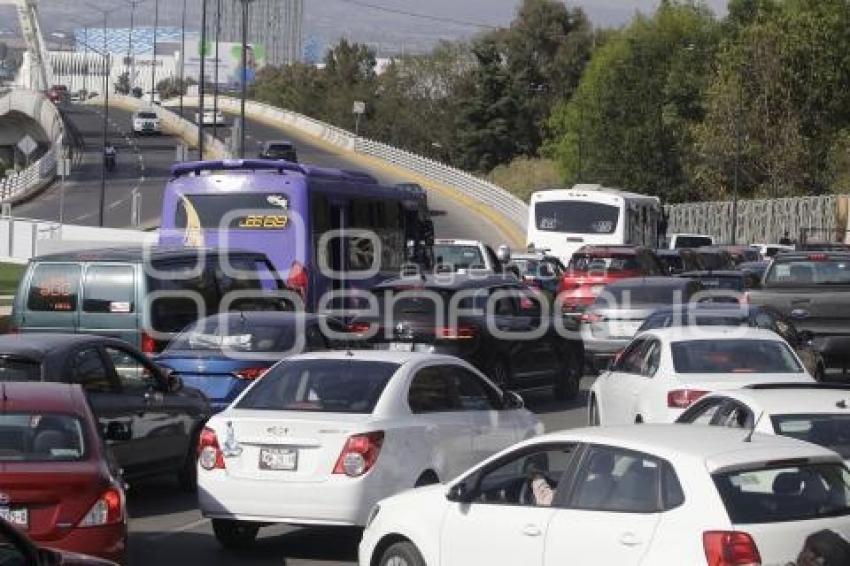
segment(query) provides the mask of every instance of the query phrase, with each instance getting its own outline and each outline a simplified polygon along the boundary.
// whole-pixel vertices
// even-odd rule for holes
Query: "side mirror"
[[[504,409],[509,410],[515,410],[524,408],[525,404],[523,398],[517,393],[513,391],[505,391],[503,397],[503,405]]]
[[[449,490],[446,496],[447,500],[457,503],[468,503],[472,501],[472,495],[470,490],[465,482],[460,482],[453,485]]]

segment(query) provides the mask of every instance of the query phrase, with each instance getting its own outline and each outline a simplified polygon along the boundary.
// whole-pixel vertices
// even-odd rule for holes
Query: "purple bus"
[[[431,268],[434,232],[424,189],[411,183],[387,187],[365,173],[319,168],[277,160],[247,159],[180,163],[174,166],[164,196],[160,234],[160,244],[244,249],[264,253],[283,276],[289,288],[300,293],[308,309],[314,310],[325,292],[342,289],[366,289],[416,264],[421,270]]]

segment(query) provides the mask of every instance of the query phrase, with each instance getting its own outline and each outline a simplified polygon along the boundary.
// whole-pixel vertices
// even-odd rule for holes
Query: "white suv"
[[[453,357],[424,354],[369,351],[310,353],[283,360],[244,392],[229,408],[213,417],[199,439],[198,504],[204,516],[211,518],[216,537],[226,548],[251,545],[261,525],[277,523],[335,526],[363,526],[376,501],[410,488],[453,478],[465,469],[516,442],[542,432],[541,422],[525,408],[517,394],[501,391],[468,363]]]
[[[158,115],[154,110],[141,110],[134,113],[132,119],[133,135],[142,135],[161,134],[161,120]]]

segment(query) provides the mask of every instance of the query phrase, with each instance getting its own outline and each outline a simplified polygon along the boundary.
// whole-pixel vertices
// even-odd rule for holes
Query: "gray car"
[[[702,288],[698,281],[679,277],[641,277],[625,279],[609,284],[581,318],[581,333],[584,344],[587,362],[591,369],[597,371],[604,368],[622,349],[628,345],[646,318],[660,308],[689,303]]]

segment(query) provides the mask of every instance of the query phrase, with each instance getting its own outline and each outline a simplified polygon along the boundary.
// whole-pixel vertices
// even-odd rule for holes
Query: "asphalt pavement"
[[[282,125],[273,126],[248,118],[246,122],[246,157],[256,157],[262,148],[263,142],[283,139],[291,141],[296,145],[299,161],[306,164],[333,168],[364,171],[374,176],[382,183],[391,184],[409,181],[409,179],[390,170],[371,166],[360,162],[349,153],[320,144],[307,135]],[[429,207],[432,211],[437,238],[459,238],[485,241],[495,247],[508,242],[502,231],[490,221],[461,206],[458,202],[435,191],[429,191]],[[231,125],[235,116],[231,114],[225,114],[227,125],[217,127],[217,136],[223,140],[231,135]],[[197,108],[186,107],[183,116],[194,122]],[[213,126],[206,126],[208,133],[213,134]],[[170,109],[178,113],[178,107]]]
[[[258,541],[251,549],[237,552],[222,549],[214,538],[210,522],[204,519],[197,510],[194,496],[182,493],[173,482],[165,478],[132,486],[128,494],[130,517],[130,566],[224,566],[228,565],[253,566],[331,566],[356,564],[356,555],[360,534],[357,529],[301,528],[278,526],[261,529]],[[549,389],[522,393],[528,408],[540,416],[549,432],[586,425],[587,390],[592,385],[592,378],[585,378],[580,396],[573,402],[555,402]]]
[[[117,108],[109,108],[109,138],[118,150],[117,169],[106,174],[104,219],[107,227],[130,227],[132,195],[135,190],[141,195],[141,225],[158,224],[164,187],[168,179],[171,165],[175,162],[177,141],[171,135],[136,137],[132,136],[131,113]],[[19,217],[59,221],[60,203],[64,189],[64,222],[73,224],[97,225],[99,218],[99,208],[101,189],[103,118],[103,108],[80,105],[68,105],[63,109],[67,117],[79,131],[86,147],[80,165],[74,169],[64,184],[58,181],[37,197],[14,208],[12,213]]]

